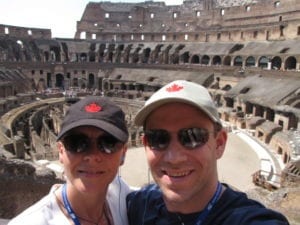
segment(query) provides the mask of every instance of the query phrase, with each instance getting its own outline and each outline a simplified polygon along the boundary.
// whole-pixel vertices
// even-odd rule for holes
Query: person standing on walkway
[[[227,139],[227,132],[222,126],[217,109],[207,89],[202,86],[192,82],[181,80],[177,80],[166,85],[152,95],[135,117],[136,125],[143,126],[144,132],[143,141],[148,162],[155,183],[144,187],[140,190],[130,193],[127,197],[128,217],[130,225],[263,225],[285,225],[290,224],[283,215],[267,208],[257,201],[249,199],[244,193],[233,190],[229,185],[218,181],[217,160],[221,158],[224,152]]]
[[[64,167],[64,174],[66,178],[66,183],[61,185],[54,185],[49,194],[9,222],[9,225],[58,225],[62,224],[81,225],[127,225],[126,205],[125,198],[131,189],[117,175],[119,166],[123,164],[124,159],[127,149],[128,131],[124,112],[119,107],[109,100],[103,97],[95,96],[89,96],[72,105],[69,109],[62,123],[60,132],[57,137],[57,143],[59,154],[59,159]]]

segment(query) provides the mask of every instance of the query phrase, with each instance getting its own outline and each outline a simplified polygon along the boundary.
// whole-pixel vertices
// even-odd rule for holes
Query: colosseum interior
[[[264,195],[276,194],[280,212],[284,213],[293,221],[300,222],[298,204],[300,193],[298,186],[300,178],[300,0],[186,0],[180,5],[167,5],[163,2],[148,1],[139,3],[90,2],[86,6],[73,38],[52,38],[51,29],[30,28],[0,24],[0,113],[1,117],[0,132],[0,200],[5,203],[0,206],[0,217],[9,219],[47,193],[51,184],[62,181],[60,176],[44,166],[35,164],[39,160],[57,160],[57,154],[55,142],[61,119],[69,105],[81,97],[88,95],[105,95],[117,102],[126,111],[130,135],[129,145],[134,147],[141,146],[139,139],[142,129],[134,126],[132,120],[136,112],[152,93],[168,82],[177,79],[184,79],[193,81],[207,87],[219,108],[219,113],[229,132],[241,130],[266,147],[276,162],[276,167],[266,171],[253,171],[253,181]],[[291,201],[287,201],[287,194]]]

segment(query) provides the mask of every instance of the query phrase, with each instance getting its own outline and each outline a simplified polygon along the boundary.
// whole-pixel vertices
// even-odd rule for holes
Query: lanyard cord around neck
[[[66,190],[66,186],[68,185],[64,184],[63,187],[62,192],[62,196],[65,207],[69,215],[73,221],[75,225],[81,225],[79,220],[72,208],[68,200]]]
[[[222,185],[219,181],[217,187],[217,188],[215,192],[213,197],[212,198],[206,206],[205,208],[200,214],[196,221],[196,225],[201,225],[202,223],[207,217],[209,213],[213,207],[215,205],[221,194],[222,189]]]

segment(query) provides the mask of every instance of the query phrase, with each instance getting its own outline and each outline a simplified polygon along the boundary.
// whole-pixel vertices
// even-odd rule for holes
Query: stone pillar
[[[14,147],[15,153],[17,158],[22,159],[26,158],[25,157],[25,152],[24,141],[21,137],[17,136],[14,136]]]

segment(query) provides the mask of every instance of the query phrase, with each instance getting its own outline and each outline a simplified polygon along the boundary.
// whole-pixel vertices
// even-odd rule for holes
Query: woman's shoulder
[[[48,194],[31,206],[9,221],[8,225],[35,225],[56,224],[54,223],[50,223],[52,222],[54,217],[59,218],[64,217],[58,205],[52,188],[49,194]]]
[[[8,224],[9,225],[24,225],[29,224],[27,225],[38,224],[45,224],[45,220],[44,215],[45,208],[51,208],[51,198],[50,194],[49,194],[45,196],[37,202],[28,208],[11,220]]]

